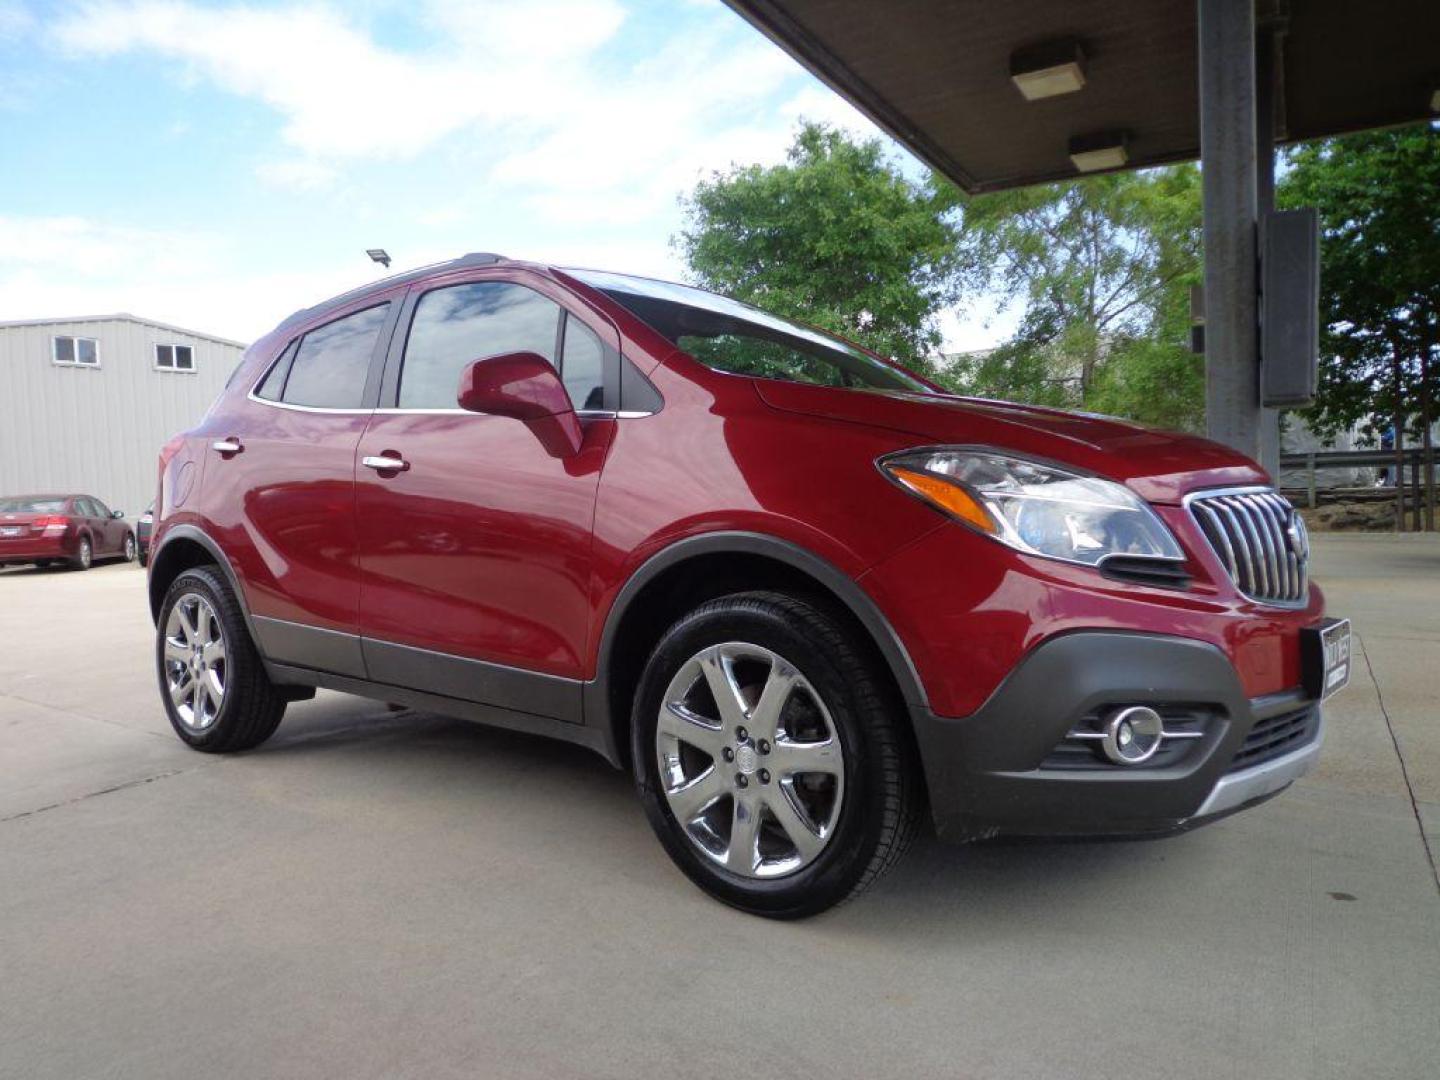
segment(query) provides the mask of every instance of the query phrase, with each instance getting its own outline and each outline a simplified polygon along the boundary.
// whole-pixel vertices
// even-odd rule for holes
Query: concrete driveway
[[[1414,538],[1319,538],[1316,570],[1336,611],[1352,615],[1363,646],[1351,689],[1331,708],[1323,767],[1272,803],[1188,835],[1157,842],[947,848],[923,838],[897,871],[858,902],[804,924],[773,924],[712,903],[674,871],[651,834],[623,776],[579,749],[328,694],[293,708],[274,740],[250,755],[214,759],[185,750],[169,731],[154,684],[142,572],[130,565],[74,572],[0,571],[0,1077],[172,1077],[1104,1077],[1427,1078],[1440,1068],[1440,894],[1430,851],[1440,852],[1440,542]]]

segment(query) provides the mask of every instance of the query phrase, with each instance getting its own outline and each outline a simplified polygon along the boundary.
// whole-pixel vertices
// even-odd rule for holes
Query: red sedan
[[[121,510],[112,511],[96,497],[85,495],[41,495],[0,498],[0,566],[16,564],[36,564],[42,566],[65,563],[78,570],[88,569],[96,559],[117,558],[132,561],[137,553],[135,535]]]

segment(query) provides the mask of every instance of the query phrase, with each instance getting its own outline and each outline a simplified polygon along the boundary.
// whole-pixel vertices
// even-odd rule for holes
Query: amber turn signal
[[[953,516],[986,533],[996,534],[1001,530],[989,512],[962,487],[934,474],[896,464],[886,464],[885,469],[896,481],[917,495]]]

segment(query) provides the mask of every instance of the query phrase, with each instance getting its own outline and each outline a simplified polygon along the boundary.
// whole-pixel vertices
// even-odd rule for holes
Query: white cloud
[[[573,0],[531,0],[522,6],[508,1],[469,4],[438,0],[427,7],[427,21],[443,42],[419,52],[401,52],[378,45],[366,30],[333,8],[307,3],[271,8],[236,6],[211,8],[180,0],[109,0],[85,5],[57,22],[51,31],[58,45],[72,53],[105,56],[144,50],[189,63],[192,73],[233,93],[263,101],[285,117],[284,139],[309,154],[342,157],[410,157],[474,121],[510,122],[543,113],[550,102],[556,71],[566,71],[566,61],[588,54],[618,28],[622,13],[610,2],[583,4]]]
[[[244,341],[258,337],[291,311],[364,282],[367,272],[357,260],[320,270],[241,271],[227,241],[212,234],[187,230],[158,230],[103,223],[77,216],[0,217],[0,320],[128,312]],[[378,266],[369,276],[380,276]]]
[[[0,0],[0,41],[17,39],[28,34],[35,28],[36,20],[25,4],[17,0]]]
[[[801,114],[873,133],[867,122],[830,92],[811,86],[794,93],[804,76],[794,62],[757,34],[736,31],[733,18],[714,4],[714,26],[676,37],[636,63],[621,64],[625,10],[613,0],[432,0],[420,7],[420,23],[434,38],[405,52],[379,44],[364,25],[340,9],[304,2],[273,8],[200,6],[187,0],[101,0],[78,9],[52,26],[53,39],[70,52],[102,56],[138,51],[154,52],[183,61],[190,76],[266,104],[283,117],[282,139],[300,152],[299,159],[260,163],[256,175],[268,185],[318,191],[333,180],[333,162],[361,159],[407,159],[440,147],[476,156],[481,171],[506,185],[551,223],[621,225],[673,209],[674,198],[705,172],[737,161],[778,161]]]
[[[333,186],[337,176],[336,169],[314,160],[297,159],[263,162],[255,168],[256,177],[270,187],[301,192],[325,190]]]

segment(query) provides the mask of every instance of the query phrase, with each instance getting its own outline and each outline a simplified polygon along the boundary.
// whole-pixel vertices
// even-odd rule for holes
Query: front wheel
[[[136,543],[133,534],[126,533],[123,546],[123,558],[125,562],[134,562],[136,555]]]
[[[860,892],[899,858],[916,832],[923,799],[898,700],[858,635],[818,605],[784,594],[756,592],[723,597],[705,604],[676,623],[659,641],[641,678],[632,725],[632,747],[637,786],[651,824],[674,861],[701,889],[738,908],[767,917],[796,918],[816,914]]]
[[[163,704],[175,733],[192,748],[205,752],[220,753],[247,750],[261,744],[277,729],[287,703],[270,681],[246,627],[242,611],[227,582],[215,568],[203,565],[181,573],[169,588],[160,609],[156,647],[157,672]]]

